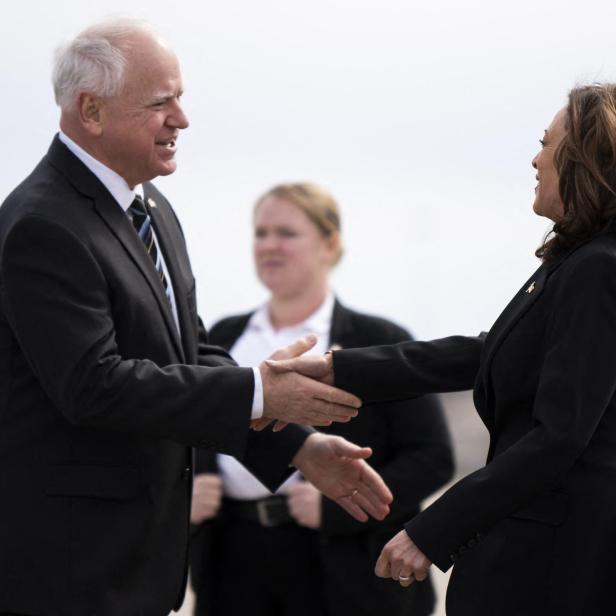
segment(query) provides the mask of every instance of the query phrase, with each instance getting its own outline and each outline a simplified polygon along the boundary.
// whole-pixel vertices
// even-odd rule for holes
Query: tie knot
[[[147,236],[151,233],[150,226],[151,226],[150,217],[143,200],[140,196],[136,196],[134,200],[128,209],[128,213],[134,227],[144,243],[147,241]]]
[[[145,204],[141,196],[136,195],[132,203],[129,207],[130,212],[134,215],[134,214],[138,214],[144,216],[148,214]]]

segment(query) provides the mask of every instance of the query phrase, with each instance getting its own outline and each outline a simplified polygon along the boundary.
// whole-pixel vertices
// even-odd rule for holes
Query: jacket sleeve
[[[72,423],[99,428],[132,432],[194,445],[205,445],[233,455],[241,455],[245,447],[254,385],[252,370],[234,367],[208,367],[181,365],[159,365],[146,358],[122,356],[116,342],[112,301],[112,291],[91,248],[80,238],[63,226],[40,216],[29,216],[22,219],[9,231],[2,248],[1,265],[2,303],[12,331],[35,377],[54,406]]]
[[[450,438],[442,407],[438,398],[433,395],[426,395],[410,400],[368,405],[348,427],[342,425],[339,431],[358,430],[350,435],[351,441],[355,435],[361,440],[364,434],[366,440],[360,444],[373,445],[376,468],[392,491],[394,498],[389,516],[384,522],[372,519],[365,523],[357,522],[329,499],[324,498],[322,502],[322,531],[328,533],[352,533],[376,530],[389,534],[418,512],[421,501],[450,479],[454,466]],[[409,332],[386,320],[363,317],[355,317],[363,319],[355,324],[362,334],[362,340],[368,343],[375,341],[392,344],[413,339]],[[365,429],[360,425],[367,421]]]
[[[395,344],[337,351],[333,352],[334,373],[336,386],[353,393],[366,402],[392,401],[410,398],[429,393],[440,393],[472,389],[478,371],[484,336],[474,337],[457,336],[430,341],[408,341]]]
[[[407,533],[438,567],[444,570],[450,566],[459,552],[502,519],[522,510],[550,507],[550,498],[559,497],[554,489],[588,446],[608,407],[613,411],[613,399],[616,388],[616,279],[616,257],[602,252],[563,264],[552,282],[554,291],[538,377],[538,384],[532,405],[532,420],[527,431],[515,442],[503,446],[486,466],[458,482],[431,506],[406,525]]]

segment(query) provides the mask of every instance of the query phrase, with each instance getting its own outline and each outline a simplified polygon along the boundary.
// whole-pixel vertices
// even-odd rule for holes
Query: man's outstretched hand
[[[391,492],[378,473],[364,461],[373,453],[370,448],[357,446],[341,437],[319,433],[312,433],[306,440],[293,459],[293,463],[312,484],[326,496],[333,500],[359,521],[368,521],[368,515],[380,520],[384,519],[389,512],[389,505],[393,499]]]

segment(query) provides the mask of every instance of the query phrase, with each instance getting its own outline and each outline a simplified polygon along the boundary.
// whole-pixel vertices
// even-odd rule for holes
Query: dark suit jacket
[[[0,210],[0,494],[0,611],[50,616],[161,616],[182,602],[185,585],[192,466],[190,444],[245,457],[272,489],[287,475],[286,465],[306,434],[296,428],[283,440],[271,441],[268,434],[247,436],[254,387],[252,370],[236,367],[224,350],[209,345],[196,311],[194,281],[180,227],[168,202],[151,184],[145,185],[146,197],[153,199],[152,220],[173,281],[182,334],[179,338],[166,298],[151,262],[127,217],[96,177],[57,139],[31,175],[8,197]],[[278,459],[266,473],[257,446],[249,447],[250,441],[261,442]]]
[[[448,594],[448,614],[480,616],[613,614],[612,584],[615,570],[616,529],[616,234],[608,231],[551,264],[540,267],[521,288],[485,338],[454,337],[433,341],[334,353],[336,384],[366,399],[380,400],[434,391],[474,388],[475,405],[492,438],[486,467],[457,482],[444,496],[406,525],[407,533],[443,571],[455,562]]]
[[[314,537],[319,549],[325,582],[325,601],[331,614],[407,614],[420,615],[432,613],[434,593],[430,582],[414,585],[414,589],[406,590],[390,581],[380,580],[374,575],[374,566],[383,545],[400,530],[402,524],[417,513],[420,501],[444,484],[452,475],[453,465],[448,433],[440,404],[434,396],[427,396],[418,400],[369,406],[361,409],[358,417],[346,424],[335,424],[325,430],[342,436],[356,443],[372,447],[371,465],[378,470],[395,495],[391,513],[385,521],[358,522],[332,501],[324,498],[322,502],[322,527]],[[357,313],[335,302],[329,345],[337,347],[354,347],[409,339],[409,333],[385,319]],[[217,524],[205,524],[201,532],[196,534],[192,549],[193,583],[198,593],[207,598],[208,588],[215,581],[216,546],[208,534]],[[251,314],[226,318],[214,326],[210,332],[212,341],[230,349],[244,331]],[[197,472],[216,472],[216,455],[201,450],[196,457]],[[209,571],[202,572],[202,567],[210,567]]]

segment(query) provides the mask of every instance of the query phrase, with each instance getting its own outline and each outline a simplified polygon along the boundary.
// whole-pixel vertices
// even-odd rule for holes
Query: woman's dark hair
[[[616,219],[616,84],[595,84],[575,88],[569,93],[565,124],[566,134],[556,151],[554,160],[559,179],[559,193],[564,206],[564,215],[555,224],[542,245],[535,254],[546,262],[552,261],[565,251],[578,246],[604,230]]]

